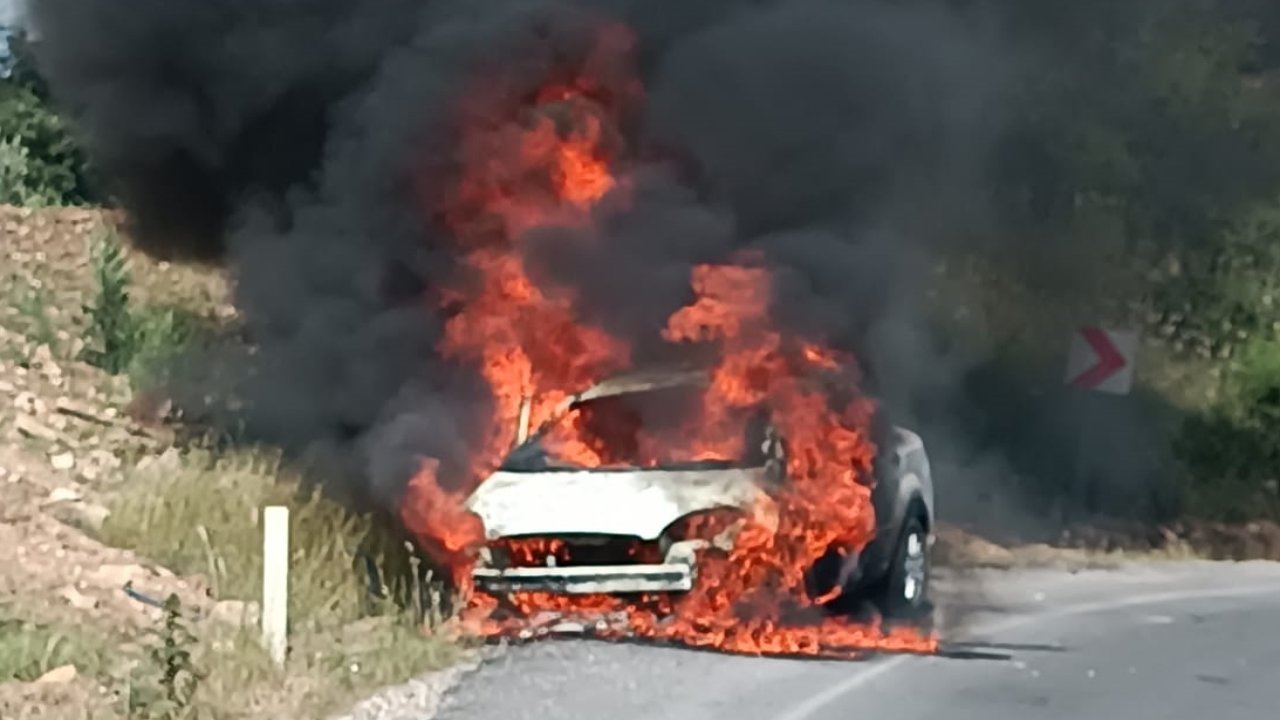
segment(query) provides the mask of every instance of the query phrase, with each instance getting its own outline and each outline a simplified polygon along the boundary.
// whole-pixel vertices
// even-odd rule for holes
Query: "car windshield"
[[[702,388],[682,386],[612,395],[576,402],[564,414],[549,421],[507,457],[501,469],[512,471],[660,468],[666,470],[711,467],[739,467],[759,464],[758,451],[764,436],[761,413],[751,410],[736,410],[717,422],[707,422]]]

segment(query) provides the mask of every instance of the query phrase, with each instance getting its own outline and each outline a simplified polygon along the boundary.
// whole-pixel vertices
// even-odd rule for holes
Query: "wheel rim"
[[[903,562],[903,599],[909,603],[914,604],[919,601],[923,594],[926,580],[925,540],[921,532],[912,532],[905,538],[905,550]]]

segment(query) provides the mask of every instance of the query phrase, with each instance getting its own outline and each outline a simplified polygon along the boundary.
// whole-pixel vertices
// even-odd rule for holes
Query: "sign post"
[[[1089,487],[1090,463],[1094,450],[1094,434],[1098,420],[1092,416],[1099,413],[1093,409],[1102,398],[1098,395],[1125,396],[1131,392],[1134,379],[1139,336],[1135,331],[1106,329],[1096,326],[1078,328],[1072,335],[1067,360],[1065,384],[1077,390],[1078,421],[1081,425],[1079,434],[1071,501],[1084,502],[1084,495]]]

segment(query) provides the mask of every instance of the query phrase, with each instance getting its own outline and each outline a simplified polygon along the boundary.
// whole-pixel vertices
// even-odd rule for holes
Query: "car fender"
[[[890,523],[884,528],[888,530],[895,530],[905,524],[907,512],[914,502],[918,500],[924,508],[924,520],[927,527],[932,527],[932,519],[931,504],[927,499],[930,494],[927,490],[926,483],[915,473],[909,472],[899,477],[897,490],[893,504],[894,513]]]
[[[894,473],[897,485],[894,493],[892,522],[890,529],[899,528],[904,523],[907,510],[917,498],[924,507],[926,529],[932,531],[934,514],[934,489],[932,480],[930,463],[922,440],[916,433],[897,427],[898,439],[895,449],[897,460]]]
[[[894,456],[890,471],[877,479],[877,486],[872,492],[880,495],[876,501],[876,535],[864,549],[857,561],[861,567],[858,574],[864,583],[874,582],[880,578],[887,569],[900,531],[905,521],[908,510],[917,499],[924,507],[926,528],[931,534],[933,526],[933,488],[928,459],[919,435],[897,427],[894,448]]]

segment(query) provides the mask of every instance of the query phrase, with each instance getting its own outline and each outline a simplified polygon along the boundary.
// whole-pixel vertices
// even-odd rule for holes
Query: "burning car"
[[[479,484],[464,504],[484,524],[485,544],[471,573],[476,588],[496,597],[518,593],[544,593],[558,596],[680,594],[695,589],[701,559],[711,553],[730,558],[745,521],[776,525],[774,496],[787,485],[787,442],[759,408],[743,414],[736,425],[743,433],[737,457],[675,450],[689,447],[686,405],[709,381],[703,370],[634,372],[609,378],[565,400],[547,421],[530,433],[527,402],[522,408],[516,444],[497,470]],[[872,600],[887,617],[917,616],[928,612],[929,557],[934,501],[929,462],[920,437],[907,430],[893,427],[877,458],[871,494],[877,524],[872,540],[858,552],[833,548],[809,569],[806,586],[812,600],[855,597]],[[593,444],[601,463],[585,466],[575,443]]]
[[[445,585],[457,630],[485,638],[532,638],[559,626],[604,638],[676,643],[738,653],[849,657],[867,650],[934,651],[938,642],[925,623],[883,623],[839,610],[845,597],[873,598],[891,615],[928,610],[928,556],[933,497],[923,445],[913,433],[882,427],[876,403],[861,391],[861,364],[810,322],[794,327],[775,312],[790,304],[774,285],[775,259],[760,246],[695,255],[686,289],[665,285],[653,298],[635,298],[635,307],[670,310],[664,321],[645,315],[617,325],[594,312],[593,290],[556,279],[563,271],[532,273],[531,261],[547,270],[560,251],[610,263],[592,247],[614,241],[609,218],[633,217],[645,207],[647,153],[632,153],[631,120],[644,118],[642,86],[634,76],[634,37],[624,25],[606,24],[586,49],[580,74],[567,67],[518,97],[479,91],[462,105],[457,182],[427,178],[433,227],[444,226],[459,253],[458,274],[430,292],[445,321],[437,349],[443,361],[475,370],[488,392],[463,395],[483,401],[443,456],[422,454],[400,500],[400,519]],[[684,165],[656,147],[655,163],[676,170]],[[659,264],[665,278],[685,261]],[[653,369],[660,356],[677,368]]]

